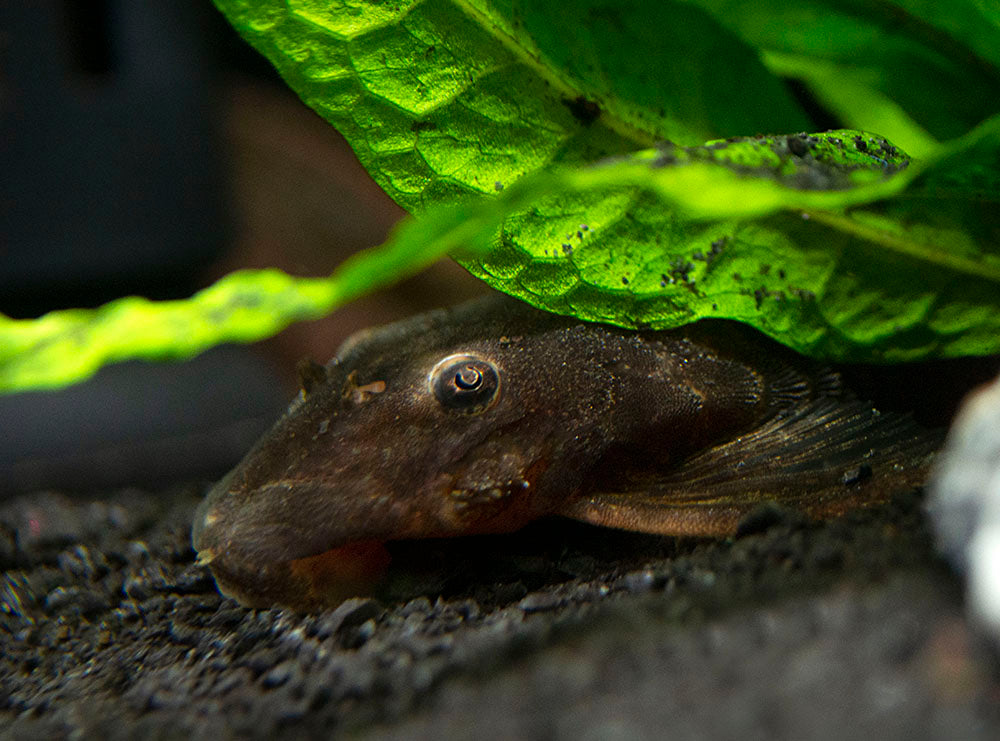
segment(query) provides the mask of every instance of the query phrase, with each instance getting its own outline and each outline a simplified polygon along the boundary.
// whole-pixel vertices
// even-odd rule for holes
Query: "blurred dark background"
[[[53,309],[98,305],[122,295],[138,294],[157,299],[186,297],[234,268],[277,266],[297,275],[325,275],[353,251],[380,243],[403,213],[370,180],[340,136],[289,92],[268,63],[241,40],[208,0],[40,0],[0,5],[0,313],[33,318]],[[392,290],[352,304],[324,320],[297,325],[264,344],[216,348],[185,364],[126,363],[106,368],[89,382],[58,392],[0,396],[0,495],[52,487],[77,493],[126,484],[148,487],[194,478],[214,479],[232,465],[279,414],[296,390],[293,366],[304,355],[324,362],[351,331],[473,295],[481,286],[453,263],[445,262]]]

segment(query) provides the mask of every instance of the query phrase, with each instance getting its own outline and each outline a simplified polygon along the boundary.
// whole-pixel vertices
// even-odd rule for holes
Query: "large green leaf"
[[[687,144],[746,133],[800,130],[809,124],[785,90],[764,67],[755,52],[703,10],[680,2],[570,0],[558,3],[490,2],[486,0],[404,0],[392,3],[331,0],[215,0],[243,36],[274,63],[291,87],[345,136],[370,174],[396,202],[411,212],[478,194],[490,194],[529,173],[556,163],[592,162],[604,156],[638,150],[664,138]]]
[[[1000,85],[1000,16],[997,4],[963,0],[944,3],[928,0],[778,0],[764,4],[734,0],[646,1],[570,0],[558,3],[517,0],[411,0],[394,4],[327,0],[215,0],[233,24],[274,63],[300,96],[344,133],[373,177],[404,207],[413,211],[446,198],[488,191],[552,162],[588,161],[665,139],[694,145],[713,137],[800,130],[809,124],[772,74],[800,81],[849,127],[879,132],[916,156],[928,155],[935,140],[958,137],[995,112]]]

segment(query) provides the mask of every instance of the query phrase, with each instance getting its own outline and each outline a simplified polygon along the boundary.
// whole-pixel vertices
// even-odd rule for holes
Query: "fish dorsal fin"
[[[626,470],[619,473],[605,472],[612,485],[600,485],[570,500],[557,514],[600,525],[667,535],[729,535],[735,533],[742,518],[763,503],[771,501],[800,511],[812,518],[836,516],[852,508],[886,501],[895,492],[922,484],[934,450],[939,446],[942,435],[919,428],[907,415],[879,413],[863,402],[822,397],[781,413],[752,431],[696,454],[669,471]]]

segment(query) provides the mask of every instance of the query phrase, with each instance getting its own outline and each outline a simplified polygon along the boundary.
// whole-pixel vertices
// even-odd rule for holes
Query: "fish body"
[[[882,415],[844,395],[836,377],[747,328],[729,322],[700,322],[678,331],[638,332],[551,315],[505,297],[491,296],[454,309],[433,312],[351,337],[325,367],[314,366],[303,374],[303,392],[245,459],[210,492],[196,514],[192,540],[201,560],[210,565],[221,590],[246,604],[314,607],[360,591],[385,566],[385,541],[509,532],[543,516],[558,515],[630,530],[677,535],[732,535],[742,517],[763,501],[776,500],[822,517],[881,498],[879,494],[921,480],[936,440],[900,417]]]

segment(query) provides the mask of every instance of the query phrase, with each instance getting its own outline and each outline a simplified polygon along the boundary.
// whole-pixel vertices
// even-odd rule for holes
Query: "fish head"
[[[564,459],[582,439],[577,398],[593,398],[581,386],[607,386],[579,363],[579,343],[567,337],[569,321],[534,311],[529,322],[515,302],[494,300],[453,311],[440,311],[351,337],[327,366],[304,373],[303,390],[285,414],[236,467],[210,491],[196,513],[192,538],[200,560],[210,566],[222,591],[252,606],[277,603],[306,605],[359,591],[385,568],[385,541],[511,531],[544,514],[549,506],[544,495],[553,458]],[[317,587],[320,571],[328,584]]]

